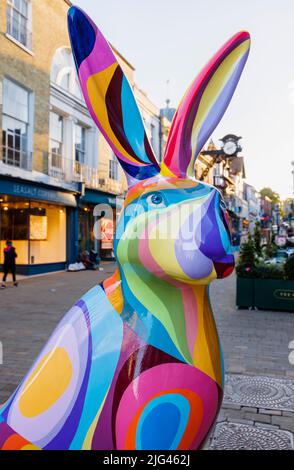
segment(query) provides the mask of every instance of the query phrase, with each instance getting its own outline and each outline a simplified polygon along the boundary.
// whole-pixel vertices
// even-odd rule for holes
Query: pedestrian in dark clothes
[[[16,262],[17,254],[10,240],[6,240],[6,246],[4,250],[4,272],[3,281],[1,287],[3,290],[6,286],[6,279],[9,272],[10,271],[12,275],[13,279],[14,287],[17,287],[18,283],[16,281]]]

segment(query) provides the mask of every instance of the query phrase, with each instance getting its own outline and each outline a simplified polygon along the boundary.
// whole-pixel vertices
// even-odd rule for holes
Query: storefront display
[[[3,263],[3,249],[7,239],[12,240],[18,254],[17,263],[18,266],[27,265],[40,265],[50,263],[66,263],[66,208],[62,206],[35,201],[25,201],[20,198],[4,195],[0,197],[0,231],[0,264]]]

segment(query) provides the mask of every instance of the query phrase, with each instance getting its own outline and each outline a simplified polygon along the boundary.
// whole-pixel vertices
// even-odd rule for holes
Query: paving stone
[[[280,416],[282,415],[282,411],[278,410],[272,410],[260,408],[258,411],[260,414],[266,414],[271,415]]]
[[[242,413],[244,410],[244,412],[257,413],[257,408],[253,407],[242,406],[241,409]]]
[[[228,422],[232,423],[241,424],[250,425],[254,425],[254,421],[253,420],[241,418],[237,419],[231,418],[233,419],[229,419]]]
[[[267,415],[265,415],[254,413],[245,413],[245,415],[244,415],[246,419],[251,419],[257,422],[268,423],[268,424],[271,423],[271,416]]]
[[[232,420],[230,419],[241,419],[243,417],[242,413],[238,410],[225,410],[225,414],[224,412],[226,419]]]
[[[282,417],[274,416],[272,418],[272,424],[276,424],[280,426],[281,429],[285,429],[294,432],[294,423],[293,418],[289,417],[281,416]]]
[[[224,402],[222,404],[222,409],[224,409],[241,410],[241,405],[236,404],[232,403],[228,403]]]
[[[277,425],[270,424],[258,422],[256,422],[253,424],[257,427],[272,429],[279,429],[281,428]]]
[[[282,415],[288,417],[292,417],[294,420],[294,412],[282,411]]]

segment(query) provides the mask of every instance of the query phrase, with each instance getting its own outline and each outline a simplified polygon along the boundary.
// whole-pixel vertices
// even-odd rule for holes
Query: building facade
[[[249,232],[253,233],[256,223],[260,221],[260,195],[258,191],[251,185],[247,183],[244,183],[244,199],[247,201],[248,205]]]
[[[18,272],[32,274],[63,269],[70,263],[76,261],[83,250],[93,250],[106,258],[111,258],[115,220],[122,201],[117,205],[117,196],[123,196],[127,188],[125,177],[111,149],[92,121],[82,96],[77,78],[67,30],[67,13],[70,3],[66,0],[0,0],[1,9],[0,26],[0,175],[0,265],[3,261],[3,250],[6,239],[12,239],[18,254]],[[161,156],[161,119],[159,109],[151,103],[146,94],[139,90],[134,81],[134,67],[113,47],[114,52],[133,88],[139,103],[148,134],[158,156]],[[94,236],[93,228],[100,215],[93,212],[97,204],[107,204],[113,208],[114,220],[103,218],[101,222],[101,241]]]

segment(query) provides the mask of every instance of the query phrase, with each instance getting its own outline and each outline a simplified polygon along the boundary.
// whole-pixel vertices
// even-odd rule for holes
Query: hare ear
[[[192,84],[180,104],[174,118],[167,143],[162,169],[163,173],[176,175],[180,177],[193,177],[195,161],[205,143],[221,119],[229,104],[239,80],[249,54],[250,42],[250,35],[246,32],[239,32],[234,36],[221,48],[204,68]]]
[[[113,150],[120,162],[127,176],[129,183],[132,184],[138,180],[153,176],[161,170],[149,142],[139,110],[130,85],[123,72],[109,44],[89,17],[80,9],[76,7],[70,7],[68,15],[68,24],[73,53],[82,90],[88,108],[93,119]]]

